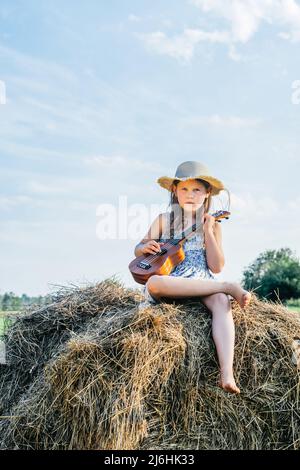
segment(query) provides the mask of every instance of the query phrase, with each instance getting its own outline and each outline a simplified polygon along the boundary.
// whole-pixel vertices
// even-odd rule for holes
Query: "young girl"
[[[217,351],[220,367],[220,386],[231,393],[240,393],[233,375],[233,362],[235,333],[229,296],[234,297],[243,309],[250,303],[251,293],[243,289],[239,284],[230,282],[218,282],[212,273],[220,273],[224,265],[224,256],[222,248],[221,223],[216,222],[214,217],[208,214],[211,202],[211,197],[218,194],[225,187],[221,181],[211,175],[207,167],[200,162],[188,161],[179,165],[174,177],[160,177],[157,181],[161,186],[171,192],[171,212],[162,213],[155,219],[146,235],[136,247],[135,252],[136,257],[147,254],[155,254],[160,251],[160,245],[179,234],[187,228],[201,220],[200,227],[189,235],[182,245],[185,253],[185,259],[174,268],[169,275],[154,275],[149,278],[144,288],[145,301],[141,304],[140,308],[159,302],[161,297],[180,298],[197,296],[212,313],[212,332]]]

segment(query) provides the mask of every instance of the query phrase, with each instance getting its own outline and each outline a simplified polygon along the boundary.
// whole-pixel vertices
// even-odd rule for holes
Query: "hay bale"
[[[63,289],[55,295],[49,305],[24,312],[10,328],[6,337],[8,363],[0,366],[0,449],[165,449],[300,449],[299,371],[292,357],[292,344],[295,337],[300,337],[300,323],[297,317],[279,304],[259,301],[255,295],[249,307],[243,312],[234,301],[233,312],[236,327],[235,376],[241,391],[241,395],[233,395],[217,387],[218,362],[211,334],[211,314],[197,298],[151,306],[140,312],[137,307],[142,295],[137,290],[127,289],[114,279],[107,280],[87,288]]]

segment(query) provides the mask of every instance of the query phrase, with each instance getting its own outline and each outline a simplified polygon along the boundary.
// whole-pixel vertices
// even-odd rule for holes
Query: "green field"
[[[0,337],[3,335],[4,331],[4,321],[5,321],[4,317],[0,316]]]
[[[294,307],[292,306],[288,306],[288,309],[291,311],[295,312],[300,313],[300,307],[296,306]]]
[[[0,338],[4,333],[6,325],[7,327],[8,320],[6,319],[6,315],[9,314],[14,314],[18,312],[6,311],[0,311]]]

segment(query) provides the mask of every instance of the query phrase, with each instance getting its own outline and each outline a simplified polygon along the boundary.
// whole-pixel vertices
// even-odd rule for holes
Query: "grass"
[[[289,299],[286,303],[286,306],[289,310],[293,312],[300,313],[300,299],[296,299],[292,298],[293,299]]]
[[[3,336],[4,332],[4,328],[5,330],[4,325],[5,327],[4,323],[5,321],[4,317],[0,316],[0,337]]]
[[[287,308],[292,312],[300,313],[300,307],[296,306],[288,306]]]
[[[10,315],[18,312],[13,311],[1,311],[0,309],[0,338],[3,336],[8,325],[10,324],[11,320],[7,318],[7,315],[10,314]]]

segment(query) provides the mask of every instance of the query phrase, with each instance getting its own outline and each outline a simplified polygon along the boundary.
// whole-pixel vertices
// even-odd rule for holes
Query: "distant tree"
[[[5,293],[2,298],[2,310],[5,311],[10,310],[11,302],[11,297],[10,293]]]
[[[30,297],[24,293],[23,293],[21,297],[22,306],[23,305],[29,305],[30,303]]]
[[[2,296],[0,296],[0,310],[7,311],[11,310],[12,311],[17,311],[21,310],[23,306],[26,306],[34,304],[38,305],[42,305],[46,302],[47,296],[30,297],[23,293],[21,297],[16,295],[12,292],[6,293]]]
[[[39,296],[31,297],[24,293],[20,296],[18,296],[12,292],[7,292],[0,296],[0,310],[10,311],[8,310],[14,311],[18,311],[22,309],[22,307],[34,305],[38,306],[42,306],[51,303],[52,299],[51,295]]]
[[[22,304],[21,298],[13,294],[11,297],[10,302],[10,310],[15,311],[21,310]]]
[[[300,262],[290,248],[283,248],[278,250],[268,250],[260,254],[256,260],[244,270],[242,284],[245,289],[255,289],[255,293],[261,298],[265,298],[269,300],[278,300],[285,301],[291,298],[300,298]]]

